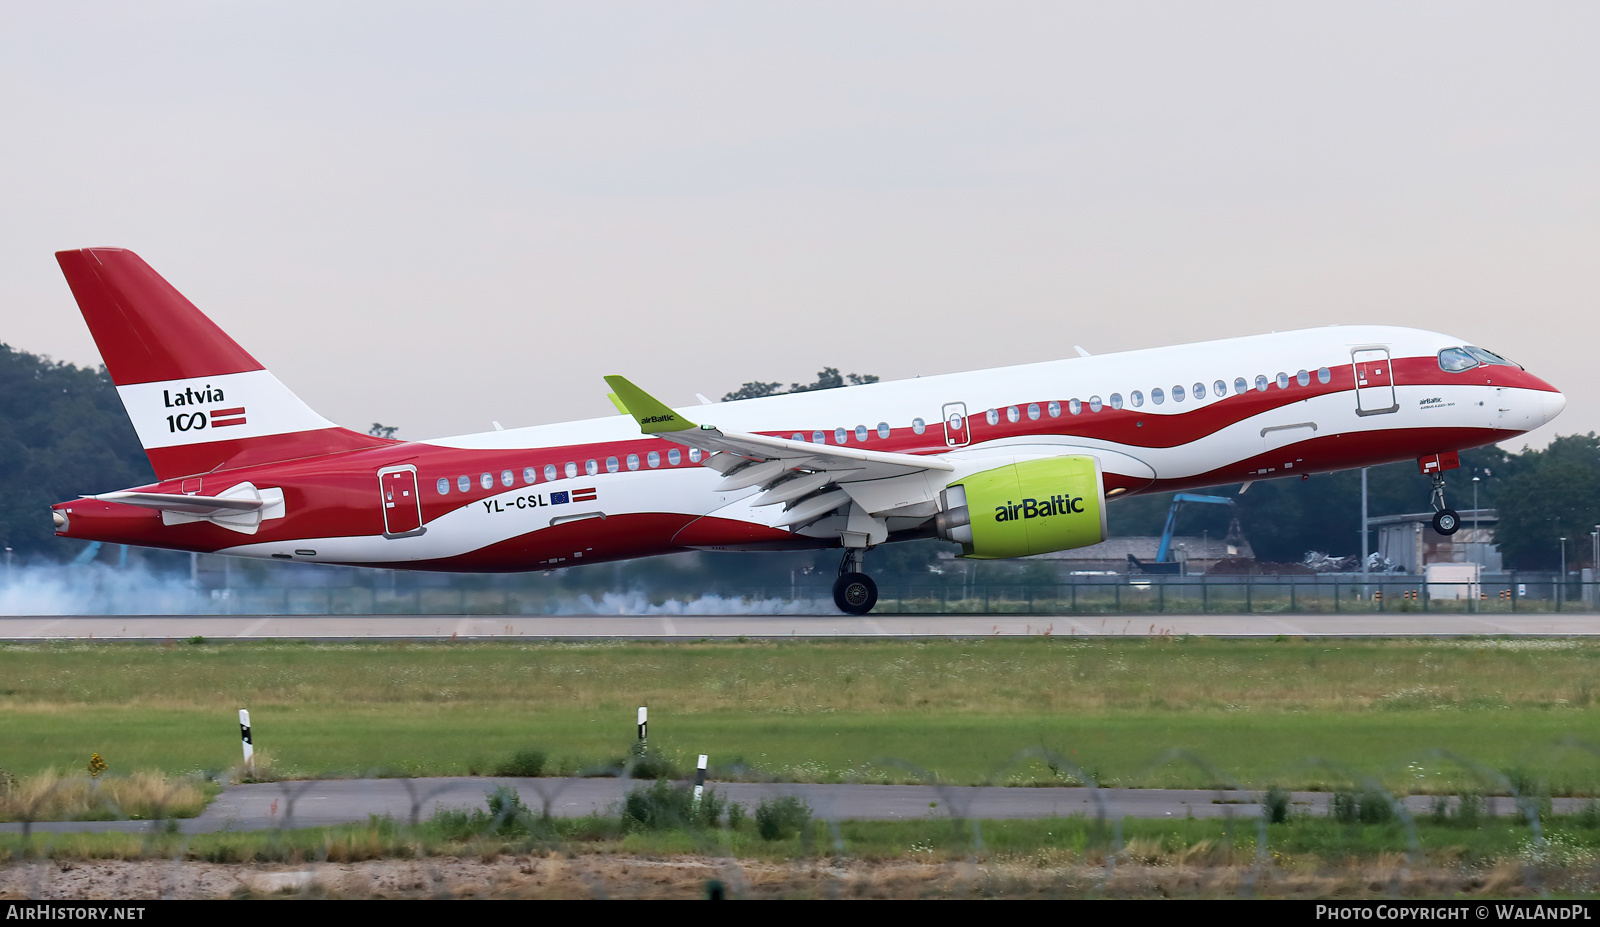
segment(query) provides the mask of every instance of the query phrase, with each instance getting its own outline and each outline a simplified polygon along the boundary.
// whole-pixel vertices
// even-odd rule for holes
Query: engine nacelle
[[[940,495],[940,513],[935,517],[938,537],[962,543],[965,556],[977,559],[1004,559],[1087,546],[1104,541],[1106,533],[1105,497],[1099,461],[1093,456],[1074,455],[1024,461],[976,473],[948,486]]]

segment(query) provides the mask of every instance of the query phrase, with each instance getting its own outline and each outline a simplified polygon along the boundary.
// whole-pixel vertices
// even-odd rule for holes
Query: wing
[[[694,423],[620,376],[609,376],[605,379],[644,433],[710,454],[703,464],[723,474],[717,493],[758,486],[760,492],[744,504],[754,508],[783,504],[785,508],[773,525],[797,530],[820,521],[848,506],[848,532],[868,534],[877,544],[888,534],[884,519],[891,517],[924,520],[935,515],[937,495],[946,482],[941,476],[955,468],[940,458],[813,443],[751,433],[725,432],[713,426]]]

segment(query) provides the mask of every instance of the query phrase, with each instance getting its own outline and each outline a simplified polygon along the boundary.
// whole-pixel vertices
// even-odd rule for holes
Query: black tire
[[[1441,535],[1448,536],[1455,534],[1459,529],[1459,515],[1455,510],[1445,509],[1436,513],[1433,519],[1434,530]]]
[[[837,607],[847,615],[863,615],[871,611],[878,599],[878,592],[875,582],[864,573],[851,572],[840,575],[833,584],[833,597]]]

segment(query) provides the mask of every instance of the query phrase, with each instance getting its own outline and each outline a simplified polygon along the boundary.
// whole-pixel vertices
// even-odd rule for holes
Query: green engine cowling
[[[1099,544],[1106,536],[1105,496],[1098,458],[1078,455],[1017,462],[968,476],[942,491],[936,525],[938,537],[962,543],[965,556],[976,559],[1004,559]]]

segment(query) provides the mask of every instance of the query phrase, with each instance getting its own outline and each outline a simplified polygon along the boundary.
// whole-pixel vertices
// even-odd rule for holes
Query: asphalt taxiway
[[[426,820],[438,809],[486,809],[486,795],[500,786],[513,787],[529,809],[559,817],[578,817],[595,813],[616,813],[621,800],[637,782],[616,778],[536,778],[444,777],[440,778],[304,780],[230,786],[197,817],[176,822],[180,833],[251,831],[367,822],[373,816],[389,816],[402,823]],[[1256,818],[1260,816],[1259,792],[1226,790],[1116,789],[903,785],[710,782],[721,796],[752,809],[765,798],[799,796],[823,820],[1002,819],[1041,819],[1078,816],[1116,820],[1124,818]],[[138,832],[161,828],[161,822],[139,821],[0,823],[0,833],[19,833],[26,827],[36,833],[100,831]],[[1291,797],[1293,808],[1303,813],[1326,814],[1330,797],[1325,793],[1296,792]],[[1414,795],[1404,800],[1413,815],[1426,814],[1432,798]],[[1490,813],[1511,814],[1517,810],[1511,798],[1490,798]],[[1558,812],[1575,812],[1587,799],[1554,799]]]

